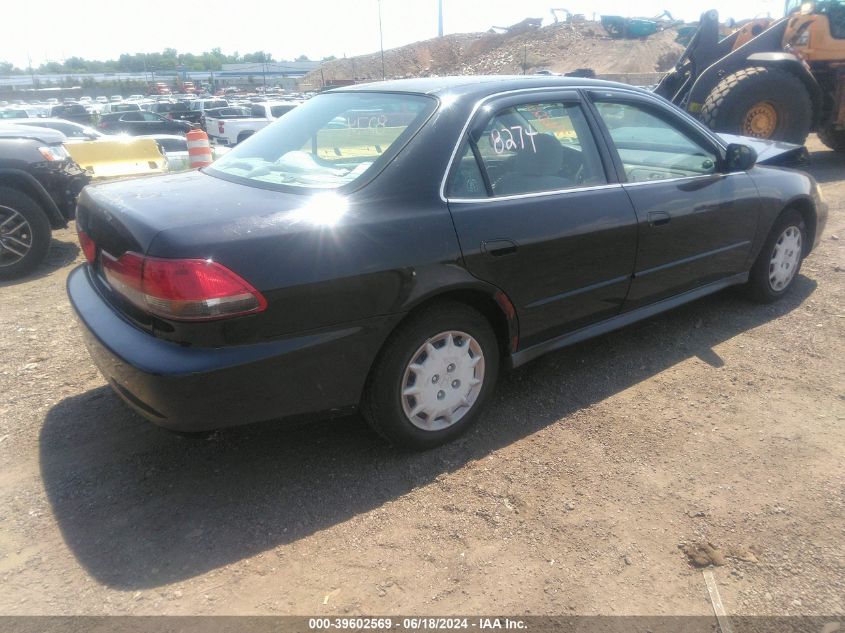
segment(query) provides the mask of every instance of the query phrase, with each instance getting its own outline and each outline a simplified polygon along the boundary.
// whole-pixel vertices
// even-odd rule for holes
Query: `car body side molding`
[[[549,352],[569,346],[580,342],[627,326],[636,322],[675,308],[721,290],[730,286],[746,283],[749,278],[749,272],[743,272],[697,288],[664,300],[613,317],[517,352],[511,355],[511,366],[515,368],[525,364]]]
[[[739,242],[688,257],[680,260],[672,261],[662,265],[640,271],[635,273],[633,277],[642,277],[649,274],[665,270],[676,266],[685,264],[705,258],[717,255],[728,251],[745,247],[751,245],[751,240],[744,240]]]

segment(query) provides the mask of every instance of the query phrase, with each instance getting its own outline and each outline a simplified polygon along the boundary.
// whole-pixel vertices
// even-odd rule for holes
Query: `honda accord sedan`
[[[357,410],[390,442],[415,449],[437,446],[467,430],[492,395],[500,369],[519,366],[547,352],[613,330],[731,286],[742,286],[756,301],[773,302],[788,293],[806,256],[820,238],[828,211],[812,177],[781,166],[805,152],[801,147],[717,135],[657,96],[628,86],[586,79],[547,77],[461,77],[407,80],[349,87],[315,96],[202,171],[89,186],[79,198],[77,228],[87,262],[70,274],[67,287],[93,359],[117,394],[152,422],[177,431],[193,432],[295,415],[339,414]]]

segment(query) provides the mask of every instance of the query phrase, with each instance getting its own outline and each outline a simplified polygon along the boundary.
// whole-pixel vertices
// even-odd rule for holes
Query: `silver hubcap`
[[[32,247],[32,230],[27,220],[19,213],[12,208],[0,205],[0,267],[12,266],[25,257]]]
[[[404,412],[410,422],[419,428],[428,431],[442,430],[456,423],[468,413],[476,401],[483,386],[485,371],[484,355],[478,342],[470,335],[457,331],[447,331],[432,337],[417,349],[403,374],[401,399]]]
[[[802,249],[802,239],[801,232],[798,227],[790,226],[784,230],[775,244],[770,262],[769,273],[769,279],[770,287],[775,291],[780,291],[787,287],[796,274],[801,257]]]

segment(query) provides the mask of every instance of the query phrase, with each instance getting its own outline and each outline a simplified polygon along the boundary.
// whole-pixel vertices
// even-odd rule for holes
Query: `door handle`
[[[493,257],[498,257],[510,255],[516,253],[517,249],[517,244],[511,240],[505,239],[499,239],[497,240],[483,241],[481,245],[482,251],[486,254]]]
[[[648,214],[648,221],[651,226],[662,226],[667,224],[671,221],[671,217],[668,213],[664,212],[652,212]]]

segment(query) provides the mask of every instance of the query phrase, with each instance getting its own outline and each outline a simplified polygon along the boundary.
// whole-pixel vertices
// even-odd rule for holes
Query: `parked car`
[[[198,125],[201,123],[204,112],[208,109],[226,107],[230,104],[226,99],[195,99],[189,103],[189,115],[184,119]]]
[[[95,98],[95,102],[101,104],[105,104],[109,102],[108,98],[104,96],[99,96]]]
[[[205,121],[205,129],[213,143],[225,146],[234,146],[251,136],[285,114],[289,112],[299,105],[299,102],[277,102],[273,103],[257,103],[249,105],[251,116],[245,118],[235,117],[230,121],[231,117],[218,117],[206,116]]]
[[[188,120],[192,119],[188,103],[184,102],[160,102],[149,105],[149,111],[160,115],[172,120]]]
[[[230,106],[226,107],[216,108],[205,110],[200,121],[200,127],[207,132],[206,125],[208,118],[222,119],[241,118],[248,118],[252,116],[252,108],[243,106]]]
[[[48,118],[59,118],[86,124],[90,124],[91,121],[90,114],[83,105],[75,104],[69,104],[55,105],[50,108],[49,112],[46,113]]]
[[[816,182],[806,173],[756,163],[802,156],[803,147],[745,139],[723,139],[663,99],[629,86],[594,80],[553,77],[458,77],[408,80],[348,87],[317,95],[201,171],[87,187],[79,199],[77,227],[88,262],[71,273],[67,287],[93,358],[117,393],[144,416],[171,430],[198,431],[291,415],[360,410],[373,427],[396,444],[422,449],[445,443],[466,430],[492,394],[500,368],[520,366],[545,353],[618,328],[737,284],[764,303],[787,295],[805,258],[821,237],[828,211]],[[328,128],[338,116],[350,122],[347,129]]]
[[[66,137],[66,142],[73,142],[94,140],[104,135],[90,126],[63,119],[35,118],[33,119],[22,119],[5,121],[4,123],[51,129],[61,133]]]
[[[19,108],[5,108],[0,110],[0,120],[29,119],[29,114],[25,109]]]
[[[48,252],[51,240],[51,230],[66,227],[68,220],[73,219],[78,192],[89,182],[88,175],[71,160],[63,146],[66,139],[61,133],[49,129],[19,125],[8,125],[3,122],[0,126],[0,280],[18,277],[30,272],[42,262]]]
[[[137,112],[141,111],[140,105],[136,103],[110,102],[111,103],[104,104],[100,110],[100,115],[127,112]]]
[[[194,128],[190,123],[183,121],[174,121],[154,113],[140,110],[139,111],[121,112],[101,115],[96,127],[102,132],[110,134],[122,133],[133,135],[168,134],[184,134]]]

